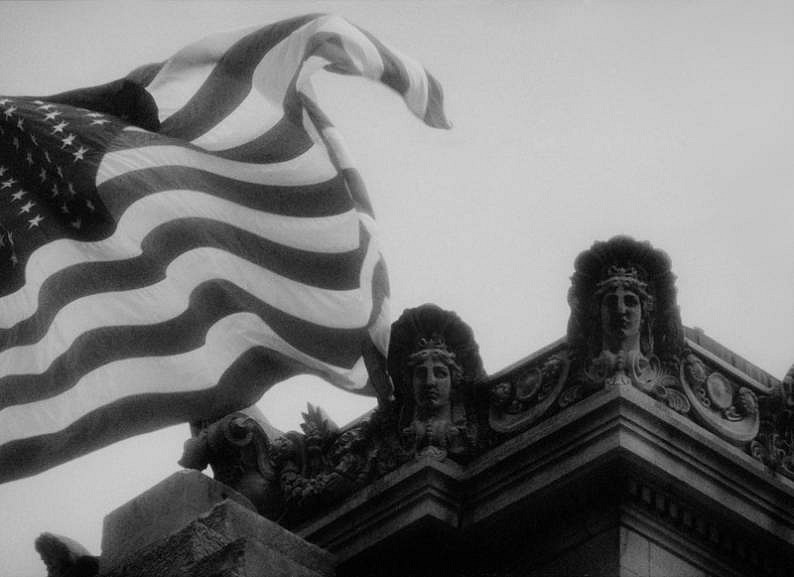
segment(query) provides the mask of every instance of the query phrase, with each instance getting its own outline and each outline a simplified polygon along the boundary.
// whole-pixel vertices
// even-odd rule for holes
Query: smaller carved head
[[[431,339],[421,338],[418,343],[416,351],[408,357],[407,362],[409,370],[407,374],[410,380],[411,388],[417,408],[424,411],[435,412],[449,406],[451,394],[454,387],[460,383],[463,373],[462,369],[455,359],[455,354],[449,351],[441,337],[434,335]]]

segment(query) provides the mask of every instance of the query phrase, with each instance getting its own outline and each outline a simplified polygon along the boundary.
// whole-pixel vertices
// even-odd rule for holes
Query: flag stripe
[[[0,379],[0,408],[45,399],[61,393],[74,386],[84,375],[100,367],[120,360],[144,357],[151,353],[153,343],[157,345],[158,356],[186,354],[202,346],[205,334],[223,319],[239,313],[251,313],[260,318],[281,341],[321,362],[336,367],[340,371],[354,367],[359,355],[359,344],[367,336],[366,328],[333,329],[290,316],[227,281],[209,281],[199,286],[192,292],[188,308],[178,316],[162,322],[139,326],[103,326],[85,330],[39,374],[15,374]],[[47,343],[38,343],[36,348],[45,348]]]
[[[215,154],[220,157],[243,162],[253,162],[260,161],[264,163],[284,162],[308,151],[314,143],[309,136],[301,130],[297,130],[293,119],[288,116],[284,117],[265,133],[253,138],[249,141],[227,149],[216,150]]]
[[[130,149],[108,153],[103,158],[97,174],[97,186],[119,174],[139,169],[172,166],[179,166],[205,170],[220,175],[246,182],[279,186],[295,186],[314,185],[332,180],[336,175],[336,171],[321,147],[314,146],[298,157],[284,162],[269,164],[246,163],[220,158],[214,154],[204,153],[174,145],[162,145]]]
[[[310,251],[302,251],[282,246],[223,223],[207,222],[200,219],[184,219],[170,222],[154,230],[142,243],[143,253],[135,258],[95,263],[71,267],[49,277],[42,286],[36,312],[10,329],[0,329],[0,350],[33,343],[39,340],[49,327],[58,311],[72,301],[99,293],[124,291],[153,284],[163,279],[168,265],[181,254],[199,247],[222,249],[234,245],[236,255],[285,278],[307,285],[330,290],[353,290],[358,288],[360,264],[366,248],[366,238],[362,242],[362,248],[342,253],[323,254]]]
[[[345,373],[353,368],[335,368],[326,363],[322,363],[303,352],[296,349],[279,336],[257,315],[247,312],[243,312],[224,317],[209,328],[204,345],[185,353],[166,356],[152,356],[121,359],[101,366],[85,374],[70,388],[58,396],[25,404],[3,408],[4,429],[0,435],[0,444],[24,437],[51,433],[65,428],[71,423],[103,405],[112,403],[124,397],[156,393],[161,391],[176,392],[200,391],[213,388],[228,368],[250,349],[263,346],[289,356],[333,382],[348,382]],[[39,419],[37,415],[47,415],[46,421]],[[177,381],[172,378],[177,374],[182,376]]]
[[[91,295],[72,302],[58,312],[51,324],[58,328],[52,329],[37,343],[8,349],[0,353],[0,374],[35,372],[48,365],[75,339],[84,332],[112,324],[121,325],[141,325],[161,322],[181,314],[188,306],[190,292],[203,283],[219,278],[227,279],[264,302],[302,320],[336,329],[348,329],[366,326],[372,308],[371,295],[358,290],[334,291],[306,286],[284,278],[233,255],[210,248],[199,248],[181,255],[170,264],[165,279],[153,285],[129,291]],[[323,316],[317,312],[321,306],[334,308]],[[374,267],[378,262],[368,263],[369,258],[365,258],[363,268]],[[159,307],[151,307],[152,302],[158,303]]]
[[[359,239],[357,215],[352,211],[336,216],[308,219],[284,217],[249,210],[206,194],[189,191],[170,191],[150,195],[132,205],[124,214],[114,235],[105,240],[92,243],[82,243],[69,240],[59,240],[43,246],[31,255],[26,270],[27,284],[16,292],[0,299],[0,308],[7,312],[0,319],[0,328],[10,328],[36,311],[41,285],[49,276],[70,266],[88,262],[101,262],[140,256],[143,240],[155,228],[175,218],[201,217],[209,213],[215,220],[222,221],[282,245],[297,249],[328,253],[349,251],[357,248]]]
[[[383,63],[383,71],[380,81],[389,86],[404,97],[409,108],[430,126],[448,129],[451,125],[443,113],[443,93],[440,83],[419,64],[412,59],[387,46],[367,31],[362,31],[377,48]]]
[[[111,443],[199,417],[216,418],[251,405],[258,399],[266,383],[285,379],[297,372],[296,363],[287,356],[261,346],[247,351],[228,369],[215,387],[198,391],[141,395],[125,397],[86,414],[60,431],[41,435],[31,435],[0,445],[0,462],[14,466],[0,467],[0,483],[35,474]]]
[[[225,52],[200,87],[178,111],[162,121],[161,131],[168,135],[191,141],[205,134],[238,108],[251,91],[254,73],[263,58],[267,58],[274,48],[298,29],[308,23],[316,20],[315,16],[306,16],[274,24],[246,35]],[[273,60],[269,66],[274,72],[283,75],[295,70],[301,62]],[[159,92],[162,77],[157,77],[148,88],[159,104],[164,99]],[[179,54],[173,61],[179,61]],[[180,84],[183,74],[179,74]]]
[[[104,204],[108,211],[117,218],[135,201],[150,194],[178,190],[189,190],[210,194],[248,208],[274,215],[308,218],[335,216],[349,211],[353,206],[342,174],[320,184],[297,187],[283,187],[243,182],[202,170],[177,166],[172,166],[130,171],[106,181],[100,189]]]
[[[239,145],[222,150],[211,151],[214,156],[247,163],[271,164],[289,161],[308,152],[314,143],[310,136],[290,118],[285,116],[269,131]],[[206,153],[207,151],[195,145],[156,133],[129,127],[114,141],[112,147],[117,150],[147,146],[174,145],[201,153]]]

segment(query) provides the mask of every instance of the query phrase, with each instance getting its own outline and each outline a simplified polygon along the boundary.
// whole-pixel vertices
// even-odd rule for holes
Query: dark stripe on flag
[[[149,432],[178,423],[207,419],[212,420],[255,403],[268,386],[298,373],[295,361],[274,351],[258,347],[243,353],[226,371],[216,386],[206,390],[178,393],[137,395],[121,399],[87,414],[63,430],[55,433],[16,440],[0,446],[0,483],[38,473],[44,470],[128,437]]]
[[[0,379],[0,410],[7,406],[26,403],[51,397],[71,388],[83,375],[110,362],[137,357],[174,355],[188,352],[202,346],[208,329],[221,319],[236,313],[249,312],[257,315],[278,335],[292,346],[322,362],[350,369],[361,355],[361,343],[368,337],[366,328],[344,329],[326,327],[294,317],[260,300],[232,283],[222,280],[214,280],[199,285],[191,294],[187,310],[173,319],[158,324],[106,327],[89,331],[78,337],[69,349],[57,358],[47,370],[37,375],[10,375]]]
[[[359,249],[342,253],[317,253],[286,247],[224,223],[196,218],[170,222],[154,230],[142,243],[142,254],[134,258],[116,261],[87,263],[72,266],[49,277],[42,285],[36,313],[9,329],[0,329],[0,351],[14,347],[35,343],[46,334],[53,319],[60,309],[76,299],[99,293],[131,290],[154,284],[164,279],[167,267],[181,254],[200,247],[217,248],[230,251],[235,255],[281,276],[303,284],[329,290],[355,290],[359,283],[358,272],[369,243],[369,233],[360,226],[362,245]]]
[[[272,214],[294,217],[322,217],[343,214],[354,207],[344,180],[344,176],[337,174],[333,179],[316,184],[296,186],[273,186],[241,181],[193,168],[176,166],[164,166],[133,171],[103,182],[98,189],[106,208],[118,220],[129,205],[149,194],[172,190],[188,190],[206,193],[248,208]]]
[[[296,126],[290,115],[285,115],[274,127],[264,134],[242,145],[233,148],[212,152],[216,156],[242,162],[276,163],[290,160],[307,151],[314,143],[302,127]]]
[[[425,116],[423,120],[430,126],[444,128],[451,128],[452,124],[445,116],[443,104],[443,92],[441,84],[428,72],[426,72],[428,83],[428,103]]]
[[[403,95],[407,93],[409,86],[407,72],[400,59],[395,56],[392,51],[373,35],[365,30],[359,29],[376,47],[381,57],[383,64],[383,72],[380,80],[385,84],[400,94]]]
[[[183,107],[163,122],[161,128],[162,133],[188,140],[193,140],[205,133],[220,122],[238,107],[251,90],[253,72],[267,52],[299,28],[317,17],[315,14],[287,20],[256,30],[239,41],[225,53],[203,85]]]
[[[380,80],[402,95],[407,94],[409,87],[409,76],[401,59],[394,54],[391,50],[369,32],[360,30],[376,47],[381,56],[383,63],[383,73]],[[423,119],[428,125],[438,128],[451,128],[451,124],[445,116],[443,108],[443,94],[441,86],[434,77],[424,70],[428,85],[428,100],[425,115]]]

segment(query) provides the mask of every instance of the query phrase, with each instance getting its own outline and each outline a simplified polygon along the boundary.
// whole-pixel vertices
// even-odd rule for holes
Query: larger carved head
[[[617,236],[606,242],[598,242],[577,257],[568,297],[571,313],[568,325],[568,340],[573,349],[592,359],[605,351],[613,353],[637,351],[645,355],[655,354],[664,356],[676,354],[682,343],[682,329],[676,300],[675,277],[672,272],[669,257],[662,251],[655,249],[647,242],[639,242],[625,236]]]

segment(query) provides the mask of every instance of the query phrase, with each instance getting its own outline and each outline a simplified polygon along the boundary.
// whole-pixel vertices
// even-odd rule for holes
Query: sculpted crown
[[[420,337],[417,341],[415,350],[418,352],[422,350],[433,349],[438,349],[448,351],[448,348],[442,336],[435,332],[431,337]]]
[[[602,280],[597,283],[597,288],[601,288],[607,285],[622,284],[630,284],[639,286],[647,290],[647,284],[643,279],[644,275],[641,270],[637,266],[633,265],[622,266],[613,264],[606,268],[602,276]]]
[[[649,290],[649,286],[646,280],[647,276],[642,268],[636,265],[630,264],[622,265],[612,264],[602,272],[600,281],[595,284],[595,293],[598,297],[603,294],[608,290],[621,286],[637,292],[646,302],[646,306],[651,304],[652,300]]]
[[[413,354],[409,354],[408,362],[411,364],[422,361],[430,357],[442,357],[448,364],[455,361],[455,354],[448,347],[442,336],[435,332],[431,337],[423,336],[417,339]]]

